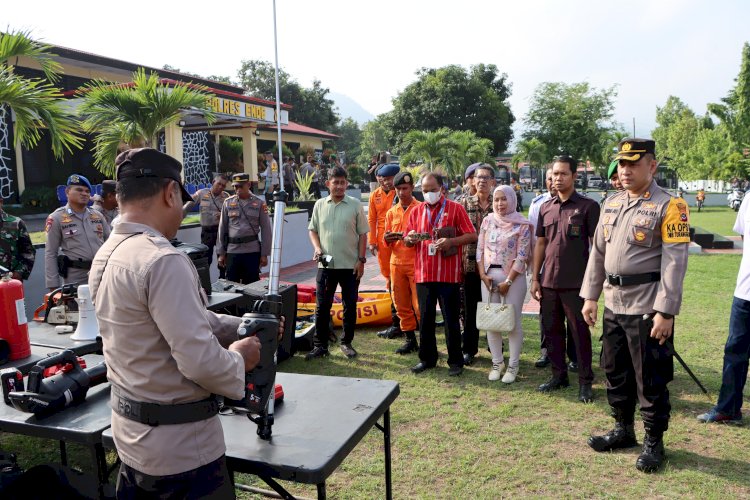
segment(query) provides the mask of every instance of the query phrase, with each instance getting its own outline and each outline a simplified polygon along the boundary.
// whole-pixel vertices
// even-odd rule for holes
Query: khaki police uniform
[[[660,346],[657,340],[649,337],[653,321],[643,317],[658,312],[677,316],[681,305],[683,281],[687,267],[689,236],[689,214],[686,201],[669,195],[653,181],[647,191],[639,198],[630,198],[627,191],[619,192],[608,198],[603,205],[580,294],[583,299],[597,300],[603,290],[605,298],[602,344],[602,367],[606,373],[608,401],[613,408],[631,422],[637,399],[647,432],[659,434],[667,430],[670,410],[667,384],[673,378],[673,361],[671,351],[667,344]]]
[[[112,221],[119,215],[119,207],[115,207],[114,209],[108,210],[104,208],[102,204],[100,199],[93,202],[92,209],[96,210],[102,214],[110,227],[110,229],[112,225]]]
[[[222,207],[225,200],[231,196],[223,190],[218,196],[214,196],[210,187],[196,191],[192,197],[192,201],[185,205],[186,210],[190,210],[197,202],[199,206],[201,231],[201,243],[209,247],[209,266],[212,261],[214,248],[216,244]]]
[[[56,288],[60,286],[60,275],[58,269],[58,254],[61,250],[63,256],[69,258],[67,276],[63,276],[64,283],[74,283],[83,284],[87,283],[91,263],[96,253],[110,234],[110,227],[103,215],[96,210],[86,207],[83,214],[77,214],[68,205],[59,208],[47,217],[45,228],[46,234],[45,259],[45,287],[50,288]]]
[[[224,349],[236,339],[240,318],[216,314],[206,309],[207,301],[194,266],[187,256],[173,247],[167,238],[149,226],[121,221],[95,258],[91,271],[90,283],[103,343],[103,350],[108,369],[108,380],[113,385],[112,406],[119,409],[123,397],[133,401],[169,405],[192,403],[207,399],[212,393],[235,399],[244,396],[244,362],[241,354]],[[218,459],[226,452],[219,415],[187,423],[151,426],[125,417],[115,410],[112,414],[112,430],[118,454],[123,462],[141,473],[156,476],[172,475],[195,469]]]
[[[260,256],[269,257],[271,246],[271,225],[266,204],[258,197],[251,194],[248,199],[240,199],[237,194],[226,198],[221,211],[216,249],[217,256],[226,254],[227,279],[238,282],[251,283],[259,280],[260,262]]]

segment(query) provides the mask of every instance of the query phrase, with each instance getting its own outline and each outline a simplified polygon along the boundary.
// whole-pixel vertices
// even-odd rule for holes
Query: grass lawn
[[[714,233],[724,236],[731,235],[736,236],[736,233],[732,230],[736,217],[736,213],[730,208],[726,206],[718,206],[704,207],[699,213],[696,207],[690,206],[690,213],[691,225],[695,227],[700,227]]]
[[[442,358],[437,369],[415,376],[408,369],[416,360],[416,355],[402,357],[391,353],[400,343],[376,338],[373,329],[357,331],[354,344],[361,356],[350,361],[335,349],[329,358],[306,363],[299,355],[280,366],[283,371],[290,372],[397,380],[402,392],[391,408],[394,498],[494,498],[511,496],[580,497],[708,497],[741,498],[750,496],[749,428],[698,424],[694,417],[709,408],[718,391],[729,312],[740,255],[699,255],[690,257],[682,311],[677,322],[675,347],[713,396],[710,403],[675,360],[675,380],[669,385],[673,409],[671,427],[665,438],[669,462],[663,472],[649,477],[633,467],[640,448],[598,455],[586,446],[587,436],[611,429],[601,369],[595,368],[595,403],[586,405],[576,402],[575,378],[571,388],[546,396],[535,391],[536,386],[546,380],[550,372],[533,368],[538,355],[539,331],[536,320],[524,319],[525,338],[518,382],[509,386],[486,379],[491,364],[484,339],[480,342],[479,359],[457,379],[448,378],[444,342],[439,340]],[[332,498],[380,498],[384,497],[382,434],[373,429],[329,479],[326,489]],[[16,451],[23,466],[58,460],[56,442],[0,433],[2,449]],[[71,444],[71,463],[89,469],[88,454]],[[315,488],[287,483],[293,493],[314,498]],[[240,475],[239,482],[265,487],[251,476]],[[595,359],[601,346],[594,340]],[[642,425],[635,425],[641,442]],[[239,493],[240,498],[255,498],[247,493]],[[599,338],[601,325],[596,327],[594,337]]]

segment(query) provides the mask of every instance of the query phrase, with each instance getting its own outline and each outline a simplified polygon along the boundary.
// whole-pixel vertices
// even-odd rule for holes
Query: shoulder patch
[[[52,217],[50,216],[48,216],[47,220],[46,218],[45,228],[45,232],[49,232],[54,221]]]
[[[661,228],[662,232],[662,241],[665,243],[690,243],[689,222],[689,211],[687,205],[683,200],[676,198],[672,198],[668,204]]]

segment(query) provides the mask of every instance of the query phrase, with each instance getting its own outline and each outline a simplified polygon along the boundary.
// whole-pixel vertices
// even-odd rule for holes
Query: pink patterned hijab
[[[499,228],[505,233],[509,233],[513,232],[513,226],[517,224],[530,226],[531,236],[532,256],[533,254],[533,248],[535,240],[534,227],[528,219],[516,211],[517,203],[517,197],[513,188],[507,185],[499,185],[493,192],[492,200],[493,206],[493,216]],[[494,201],[495,193],[502,192],[505,196],[507,200],[507,208],[505,213],[500,213],[495,208]]]

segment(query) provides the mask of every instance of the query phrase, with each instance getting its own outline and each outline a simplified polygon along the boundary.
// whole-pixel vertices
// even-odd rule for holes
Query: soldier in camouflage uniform
[[[10,270],[14,279],[25,280],[29,278],[35,261],[35,251],[25,224],[20,218],[7,214],[3,209],[3,200],[0,196],[0,266],[4,267]]]

